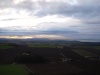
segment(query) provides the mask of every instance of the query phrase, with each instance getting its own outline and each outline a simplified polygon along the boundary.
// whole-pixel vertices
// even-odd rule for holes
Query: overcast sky
[[[24,39],[31,38],[46,38],[54,40],[55,39],[73,40],[86,41],[95,41],[100,42],[100,0],[0,0],[0,38],[18,38]]]

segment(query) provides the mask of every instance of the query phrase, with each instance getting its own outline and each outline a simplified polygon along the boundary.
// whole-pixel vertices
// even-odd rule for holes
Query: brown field
[[[60,63],[55,63],[41,64],[27,64],[25,65],[37,74],[40,75],[65,75],[74,74],[78,74],[84,71],[84,70],[76,67],[68,64],[66,63],[58,62]]]

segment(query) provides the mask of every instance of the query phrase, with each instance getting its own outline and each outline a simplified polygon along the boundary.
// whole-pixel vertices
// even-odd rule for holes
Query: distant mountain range
[[[61,45],[66,44],[70,44],[74,46],[75,45],[91,45],[89,46],[94,45],[99,45],[100,47],[100,42],[82,42],[74,40],[51,40],[43,38],[41,40],[41,38],[27,39],[8,39],[0,38],[0,43],[13,43],[20,44],[24,44],[28,42],[32,42],[30,43],[34,42],[45,43],[52,43],[63,44]]]

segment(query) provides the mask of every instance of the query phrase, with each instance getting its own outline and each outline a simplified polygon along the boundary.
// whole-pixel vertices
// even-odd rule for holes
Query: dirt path
[[[29,72],[29,75],[32,75],[36,74],[34,71],[29,68],[24,64],[23,63],[24,68]]]

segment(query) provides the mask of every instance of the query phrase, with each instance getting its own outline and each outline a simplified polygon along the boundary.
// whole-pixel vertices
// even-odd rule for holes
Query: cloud
[[[13,5],[13,0],[0,0],[0,8],[2,9],[6,8],[14,6]]]
[[[99,7],[100,9],[100,1],[98,0],[86,0],[82,1],[78,0],[55,0],[57,1],[49,0],[0,0],[0,4],[1,8],[5,9],[6,8],[13,8],[17,10],[16,12],[18,13],[18,11],[25,10],[31,15],[44,16],[49,14],[52,15],[58,14],[66,16],[71,16],[79,18],[88,18],[100,16],[99,14],[100,12]]]
[[[73,17],[81,19],[85,19],[97,17],[99,16],[100,19],[100,13],[99,15],[100,11],[99,9],[100,7],[100,1],[98,0],[86,0],[82,1],[78,0],[55,0],[57,1],[51,0],[0,0],[0,8],[4,10],[0,10],[5,12],[1,12],[1,13],[5,13],[7,14],[7,13],[9,14],[13,12],[14,13],[20,14],[21,11],[25,11],[24,14],[26,11],[27,15],[32,16],[32,15],[35,16],[33,15],[38,16],[45,16],[49,14],[50,15],[61,15],[69,17]],[[8,11],[3,11],[6,10],[7,10],[8,8]],[[10,10],[11,9],[13,10]]]
[[[42,34],[49,35],[60,35],[67,38],[68,37],[72,38],[73,39],[99,39],[100,37],[99,32],[100,34],[100,9],[100,0],[0,0],[0,36],[7,35],[17,35],[15,36],[21,35],[25,35],[25,36],[29,34],[30,35],[37,35],[35,34],[44,35]]]
[[[66,0],[60,1],[61,0],[57,1],[53,1],[49,2],[43,1],[39,1],[38,4],[40,7],[37,12],[36,15],[39,16],[44,16],[49,14],[54,15],[54,14],[58,14],[66,16],[72,16],[78,18],[86,18],[97,17],[99,15],[100,17],[99,13],[100,13],[99,7],[100,9],[100,1],[96,0],[91,0],[93,1],[89,0],[88,1],[86,0],[82,1],[78,0],[71,0],[73,1],[71,2],[76,1],[77,3],[76,4],[72,4],[70,1],[69,3],[69,0],[64,1]]]
[[[28,36],[0,36],[0,38],[11,39],[43,39],[56,40],[60,40],[58,39],[62,40],[60,39],[65,40],[67,39],[62,36],[56,35],[48,35],[42,34],[44,35],[40,35]],[[69,39],[68,38],[68,40],[69,40]]]

